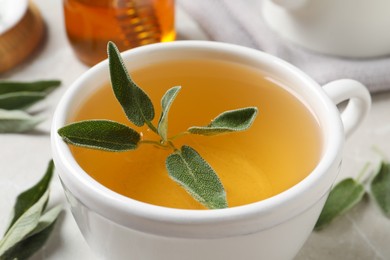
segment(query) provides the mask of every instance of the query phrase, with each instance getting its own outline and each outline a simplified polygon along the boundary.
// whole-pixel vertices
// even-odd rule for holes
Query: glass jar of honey
[[[108,41],[114,42],[120,51],[151,43],[170,41],[174,40],[176,36],[174,22],[174,0],[63,0],[64,9],[65,25],[68,38],[78,58],[84,63],[91,66],[107,58],[107,45]]]

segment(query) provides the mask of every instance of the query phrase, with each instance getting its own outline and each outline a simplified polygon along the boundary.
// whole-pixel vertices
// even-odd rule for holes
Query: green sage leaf
[[[192,148],[188,146],[182,146],[181,150],[169,155],[166,160],[166,166],[170,177],[180,185],[192,196],[201,203],[208,208],[213,209],[226,208],[227,206],[226,194],[224,188],[215,172],[207,162]]]
[[[365,190],[363,185],[357,182],[351,178],[347,178],[339,183],[332,189],[321,213],[317,222],[315,226],[315,230],[319,230],[323,228],[331,222],[332,220],[348,211],[360,202],[365,194]]]
[[[14,206],[14,215],[7,230],[8,231],[15,222],[19,219],[21,215],[25,212],[40,199],[48,188],[53,174],[54,168],[54,164],[52,160],[49,163],[45,173],[41,180],[32,187],[18,195],[16,202]]]
[[[371,192],[375,200],[385,215],[389,218],[390,218],[390,164],[382,161],[380,169],[373,179],[371,183]]]
[[[37,234],[43,231],[51,225],[57,218],[61,212],[62,211],[62,207],[61,205],[57,205],[46,212],[40,217],[39,222],[37,226],[28,236],[29,237]]]
[[[164,95],[161,101],[162,109],[162,110],[158,125],[158,132],[161,137],[165,142],[167,140],[168,124],[168,113],[171,106],[171,105],[176,97],[181,88],[181,87],[177,86],[179,87],[174,87],[168,90]]]
[[[204,135],[208,136],[231,132],[243,131],[249,128],[252,124],[257,114],[257,107],[248,107],[234,110],[226,111],[217,116],[209,125],[203,127],[199,126],[190,127],[187,131],[193,134]]]
[[[51,233],[54,228],[57,219],[62,210],[62,206],[57,206],[50,210],[40,217],[37,227],[25,238],[19,242],[14,246],[5,252],[3,256],[0,256],[0,260],[13,259],[27,259],[33,255],[37,251],[45,244]]]
[[[0,133],[18,133],[25,132],[31,130],[43,120],[42,118],[32,116],[22,111],[14,110],[6,110],[0,109]]]
[[[17,109],[24,109],[45,98],[46,94],[47,93],[37,92],[32,92],[22,91],[24,92],[20,92],[8,93],[0,95],[0,109],[14,110]]]
[[[94,149],[109,151],[127,151],[136,149],[139,141],[140,141],[140,134],[128,126],[115,122],[107,120],[87,120],[70,124],[58,130],[58,132],[65,142],[74,145]]]
[[[48,200],[49,196],[49,191],[46,191],[40,199],[31,207],[21,215],[8,231],[0,242],[0,255],[2,255],[7,251],[13,247],[22,240],[31,232],[37,227],[42,212]]]
[[[108,52],[109,66],[112,86],[115,95],[122,107],[128,119],[137,126],[143,126],[144,124],[153,120],[155,114],[153,104],[148,96],[131,78],[126,68],[118,50],[114,43],[109,42],[108,47]]]
[[[0,95],[8,93],[19,92],[26,92],[24,91],[33,92],[47,92],[57,87],[61,84],[61,81],[57,80],[45,80],[43,81],[26,82],[6,81],[0,81]]]

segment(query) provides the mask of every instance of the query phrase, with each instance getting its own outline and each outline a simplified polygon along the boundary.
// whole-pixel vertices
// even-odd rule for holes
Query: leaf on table
[[[49,197],[49,191],[45,191],[42,197],[31,207],[23,213],[11,227],[7,232],[2,240],[0,240],[0,257],[7,251],[13,247],[22,240],[37,227],[40,218]]]
[[[162,109],[161,115],[158,124],[158,132],[161,137],[165,142],[167,140],[168,124],[168,114],[171,106],[173,102],[181,88],[181,87],[177,86],[179,87],[174,87],[168,90],[164,95],[161,101]]]
[[[53,89],[57,87],[61,84],[61,81],[57,80],[44,80],[42,81],[27,82],[7,81],[0,81],[0,95],[8,93],[19,92],[48,92]]]
[[[18,195],[14,208],[13,217],[7,230],[8,231],[21,215],[25,212],[40,199],[45,192],[48,188],[53,174],[54,168],[54,164],[52,160],[49,163],[45,173],[43,177],[33,186],[27,190]]]
[[[20,92],[8,93],[0,95],[0,109],[12,110],[21,109],[25,109],[37,102],[45,98],[46,97],[46,93],[40,92],[32,92],[22,91],[24,92]]]
[[[70,124],[58,130],[58,132],[65,142],[74,145],[94,149],[118,152],[132,150],[136,149],[140,140],[140,134],[128,126],[109,120],[86,120]]]
[[[189,128],[188,131],[193,134],[204,135],[208,136],[220,134],[230,132],[234,132],[243,131],[249,128],[252,124],[257,114],[257,107],[248,107],[234,110],[226,111],[217,116],[209,125],[205,126],[194,126]]]
[[[118,50],[114,43],[110,42],[109,41],[108,48],[109,65],[112,87],[115,95],[122,107],[128,119],[137,126],[143,126],[145,123],[153,120],[155,114],[153,104],[148,96],[131,78],[126,68]]]
[[[365,193],[366,193],[363,185],[357,182],[351,178],[347,178],[336,185],[331,191],[326,202],[317,222],[315,226],[315,230],[319,230],[323,228],[327,225],[334,219],[339,216],[345,213],[359,203],[362,199]]]
[[[25,132],[31,130],[37,125],[44,120],[43,119],[43,118],[32,116],[22,111],[16,110],[6,110],[0,109],[0,133],[18,133]]]
[[[37,227],[25,238],[9,249],[5,252],[3,256],[0,256],[0,260],[4,259],[27,259],[30,257],[44,245],[49,237],[54,228],[57,219],[62,210],[62,206],[57,206],[52,209],[48,211],[40,217]]]
[[[380,169],[373,179],[371,183],[371,192],[375,200],[385,215],[389,218],[390,218],[390,164],[382,161]]]
[[[201,203],[208,208],[213,209],[226,208],[227,206],[226,194],[223,186],[215,172],[207,162],[192,148],[188,146],[182,146],[181,151],[177,151],[166,158],[166,166],[170,177],[180,185],[192,196]]]

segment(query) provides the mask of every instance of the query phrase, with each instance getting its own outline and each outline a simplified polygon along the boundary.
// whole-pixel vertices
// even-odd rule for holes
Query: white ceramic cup
[[[322,158],[313,171],[303,180],[291,188],[269,199],[242,206],[217,210],[185,210],[161,207],[141,202],[125,197],[110,190],[93,179],[77,164],[68,147],[57,134],[57,130],[66,124],[69,118],[82,101],[104,82],[109,82],[108,62],[104,61],[89,70],[72,84],[59,103],[53,119],[51,138],[54,160],[74,217],[81,231],[94,253],[107,259],[168,260],[193,260],[206,259],[220,260],[290,259],[295,256],[311,232],[338,172],[345,136],[351,134],[358,126],[369,110],[370,104],[370,95],[364,86],[354,80],[342,80],[331,82],[323,88],[297,68],[275,57],[256,50],[229,44],[212,42],[182,41],[183,42],[161,43],[136,48],[123,53],[123,58],[128,69],[133,70],[155,62],[159,62],[197,58],[233,62],[250,66],[260,70],[277,79],[293,92],[313,111],[319,122],[323,141]],[[350,101],[341,116],[335,104],[346,100]]]
[[[363,58],[381,56],[390,54],[390,33],[388,33],[390,26],[390,1],[386,0],[263,0],[262,10],[264,19],[269,26],[284,38],[312,50],[327,54],[349,57]]]

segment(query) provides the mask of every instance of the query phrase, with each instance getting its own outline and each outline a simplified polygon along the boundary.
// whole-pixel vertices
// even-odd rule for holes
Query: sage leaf
[[[88,148],[109,151],[118,151],[116,152],[132,150],[136,149],[139,141],[140,141],[140,134],[128,126],[113,121],[105,120],[86,120],[67,125],[58,130],[58,134],[62,137],[65,142],[74,145]]]
[[[37,227],[42,212],[48,200],[49,196],[49,191],[45,191],[42,197],[31,207],[21,215],[8,231],[0,242],[0,255],[2,255],[14,246]]]
[[[26,91],[31,92],[47,92],[57,87],[61,84],[61,81],[57,80],[44,80],[42,81],[27,82],[7,81],[0,81],[0,95],[8,93],[18,92],[22,92]]]
[[[213,209],[226,208],[227,206],[226,194],[224,188],[215,172],[207,162],[192,148],[188,146],[182,146],[181,150],[179,150],[168,156],[166,160],[166,166],[170,177],[180,185],[192,196],[202,204],[208,208]]]
[[[52,160],[49,163],[45,173],[43,177],[33,186],[27,190],[18,195],[16,202],[14,206],[14,215],[7,230],[8,231],[21,215],[25,212],[40,199],[47,189],[52,178],[53,173],[54,169],[54,164]]]
[[[46,94],[41,92],[30,92],[24,91],[22,92],[18,92],[8,93],[0,95],[0,109],[14,110],[17,109],[25,109],[37,102],[45,98]]]
[[[174,87],[168,90],[164,95],[161,101],[162,109],[161,115],[158,124],[158,133],[162,138],[165,142],[167,140],[168,124],[168,113],[171,106],[171,105],[176,97],[181,88],[181,87],[177,86],[179,87]]]
[[[137,126],[143,126],[144,124],[153,120],[155,114],[153,104],[148,96],[131,78],[126,68],[118,50],[114,43],[108,42],[108,47],[109,67],[112,85],[115,96],[121,105],[128,119]]]
[[[62,207],[61,205],[57,205],[46,212],[40,217],[38,224],[36,227],[28,236],[29,237],[33,236],[43,231],[51,225],[57,218],[61,212],[62,211]]]
[[[0,109],[0,133],[18,133],[25,132],[31,130],[37,125],[41,122],[43,121],[43,119],[39,117],[32,116],[22,111],[14,110],[6,110]]]
[[[371,192],[375,200],[383,212],[386,216],[386,217],[390,218],[390,164],[385,162],[382,162],[380,168],[378,172],[373,179],[371,183]]]
[[[40,217],[39,222],[37,226],[28,236],[11,248],[5,252],[3,256],[0,256],[0,260],[13,259],[27,259],[33,255],[37,251],[45,244],[51,233],[54,228],[57,219],[62,210],[62,206],[57,206],[50,210]]]
[[[230,132],[234,132],[243,131],[249,128],[252,124],[257,114],[257,107],[248,107],[234,110],[226,111],[217,116],[209,125],[205,126],[194,126],[189,128],[188,132],[195,134],[209,136]]]
[[[366,192],[363,185],[357,182],[351,178],[347,178],[336,185],[331,191],[317,222],[315,226],[315,230],[319,230],[323,228],[331,222],[332,220],[348,211],[360,202]]]

